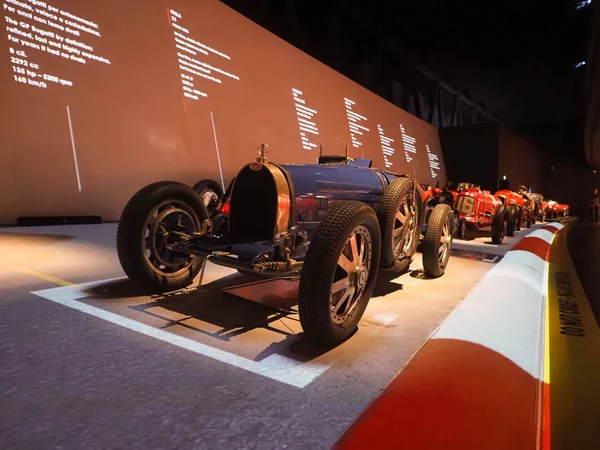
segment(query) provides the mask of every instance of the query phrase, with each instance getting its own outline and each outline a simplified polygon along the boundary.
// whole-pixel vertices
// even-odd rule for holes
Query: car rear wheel
[[[166,246],[176,242],[184,235],[189,235],[201,229],[202,222],[208,218],[208,214],[200,199],[190,187],[180,183],[166,181],[151,184],[138,191],[125,206],[118,225],[117,234],[117,254],[123,270],[130,279],[152,292],[164,292],[176,290],[188,286],[194,279],[201,269],[202,259],[171,251]]]
[[[421,231],[421,214],[422,206],[421,197],[418,192],[415,197],[413,181],[409,178],[397,178],[391,182],[385,191],[380,205],[379,216],[382,243],[381,256],[381,269],[390,271],[402,272],[408,269],[418,245]]]
[[[423,263],[424,272],[427,276],[437,278],[444,274],[450,254],[452,242],[453,231],[453,221],[454,219],[452,209],[447,205],[438,205],[433,210],[430,215],[422,245]]]
[[[337,345],[346,339],[355,331],[371,297],[378,271],[381,245],[379,224],[374,210],[363,202],[348,201],[337,204],[319,225],[313,236],[304,262],[299,285],[299,314],[302,327],[307,338],[316,343],[327,345]]]
[[[506,236],[514,236],[514,234],[517,229],[519,218],[519,214],[516,205],[512,205],[508,208],[507,217],[507,221]]]
[[[210,217],[216,214],[218,206],[223,196],[222,187],[215,181],[211,179],[204,179],[195,184],[192,189],[197,193],[208,212]]]
[[[496,210],[494,217],[492,221],[491,231],[492,243],[496,245],[501,245],[507,232],[508,222],[508,214],[505,205],[500,205]]]

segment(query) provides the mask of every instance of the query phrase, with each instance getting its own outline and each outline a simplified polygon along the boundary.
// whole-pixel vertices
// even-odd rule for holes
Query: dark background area
[[[586,213],[589,189],[594,185],[600,185],[600,176],[593,173],[584,151],[586,73],[589,64],[575,68],[577,63],[587,60],[594,3],[584,5],[576,0],[483,2],[479,1],[445,2],[428,0],[416,2],[375,2],[363,0],[225,0],[226,4],[317,59],[399,106],[440,128],[493,123],[501,124],[540,149],[544,193],[546,197],[573,204],[575,212]]]

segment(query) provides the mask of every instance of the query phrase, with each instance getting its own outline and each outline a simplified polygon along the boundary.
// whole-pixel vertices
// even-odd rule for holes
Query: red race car
[[[497,191],[495,194],[502,202],[506,206],[508,215],[507,232],[507,236],[514,236],[514,232],[520,230],[522,225],[529,227],[535,223],[535,202],[524,186],[521,186],[518,193],[507,189]]]
[[[545,219],[558,219],[561,217],[565,217],[569,215],[570,209],[569,205],[561,204],[557,202],[552,200],[548,200],[545,204],[544,213],[545,211]]]
[[[455,208],[459,215],[457,238],[464,239],[468,229],[482,230],[480,229],[491,226],[491,236],[493,244],[501,244],[508,229],[508,213],[507,208],[498,197],[492,195],[489,191],[481,190],[480,186],[464,182],[458,184],[456,196]]]

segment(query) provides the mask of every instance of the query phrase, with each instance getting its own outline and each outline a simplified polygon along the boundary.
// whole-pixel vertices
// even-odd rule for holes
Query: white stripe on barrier
[[[505,264],[511,263],[527,267],[533,270],[541,276],[547,269],[547,265],[546,261],[533,253],[529,251],[523,250],[512,250],[507,253],[501,262],[504,261],[504,265]]]
[[[554,233],[548,230],[542,229],[537,229],[525,237],[525,239],[533,237],[535,237],[543,240],[550,244],[553,241],[554,237]]]
[[[502,260],[483,277],[481,281],[451,314],[431,339],[454,339],[475,343],[499,353],[510,360],[533,377],[541,378],[541,359],[542,317],[547,291],[548,262],[533,253],[523,250],[510,250]],[[547,230],[536,230],[524,238],[537,237],[551,244],[555,235]],[[553,225],[558,229],[562,228],[561,224]]]

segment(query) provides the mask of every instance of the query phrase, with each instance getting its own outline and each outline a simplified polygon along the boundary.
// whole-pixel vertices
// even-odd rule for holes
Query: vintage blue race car
[[[129,278],[155,292],[173,291],[190,285],[202,269],[207,259],[214,263],[265,277],[299,278],[299,316],[305,335],[317,343],[335,345],[347,338],[355,330],[371,296],[379,269],[401,272],[407,271],[420,240],[422,246],[424,271],[427,276],[438,277],[444,273],[449,258],[453,231],[453,214],[449,205],[439,204],[429,213],[426,226],[422,227],[424,218],[421,186],[411,177],[372,168],[370,160],[350,158],[346,156],[319,156],[318,164],[282,165],[268,161],[266,145],[261,144],[257,159],[241,169],[232,181],[215,210],[210,213],[202,196],[186,185],[169,181],[153,183],[138,191],[124,208],[118,227],[117,247],[120,263]]]

